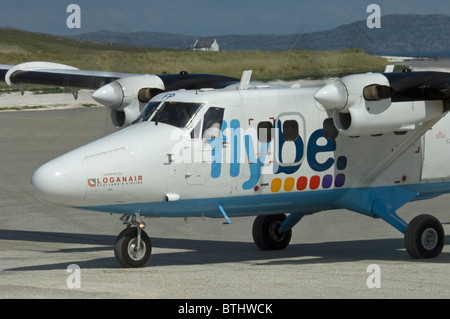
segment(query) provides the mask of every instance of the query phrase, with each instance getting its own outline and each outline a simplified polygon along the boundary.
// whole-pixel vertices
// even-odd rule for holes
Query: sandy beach
[[[88,90],[80,90],[78,93],[78,98],[75,100],[74,96],[69,92],[65,93],[39,94],[35,94],[29,91],[25,91],[23,97],[20,92],[6,93],[0,93],[0,110],[3,111],[30,110],[39,110],[54,109],[69,108],[92,107],[101,106],[100,104],[93,100],[91,96],[94,91]]]
[[[53,158],[113,131],[103,108],[73,108],[60,110],[4,112],[0,115],[0,132],[2,147],[2,163],[0,171],[3,186],[0,193],[0,298],[223,298],[227,299],[246,298],[276,299],[309,298],[448,298],[450,289],[450,236],[446,236],[446,245],[441,256],[435,259],[417,261],[410,258],[404,247],[402,234],[380,219],[375,219],[344,210],[329,211],[307,216],[295,227],[289,247],[281,251],[260,251],[254,244],[252,238],[253,217],[232,218],[232,225],[223,225],[221,219],[181,218],[146,218],[147,230],[152,242],[152,256],[147,267],[139,269],[120,269],[114,257],[113,247],[116,236],[125,227],[119,219],[120,215],[85,211],[43,203],[35,199],[29,187],[30,177],[39,166]],[[435,199],[409,203],[399,210],[399,215],[406,221],[426,212],[436,216],[444,225],[446,235],[450,233],[450,217],[448,213],[449,194]],[[381,267],[381,289],[370,288],[366,283],[371,274],[367,271],[370,264]],[[81,287],[73,289],[67,285],[69,277],[68,267],[73,264],[79,265],[81,273]]]
[[[397,63],[400,64],[405,64],[409,66],[414,71],[431,71],[446,72],[450,72],[450,57],[429,57],[431,58],[420,59],[408,60],[403,63]]]

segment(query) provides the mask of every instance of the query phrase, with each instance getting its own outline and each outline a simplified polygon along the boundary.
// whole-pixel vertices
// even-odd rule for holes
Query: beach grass
[[[384,58],[367,54],[359,49],[350,49],[338,51],[318,51],[300,50],[278,51],[238,51],[204,52],[185,50],[173,50],[123,46],[83,41],[58,36],[14,30],[2,29],[0,33],[0,64],[16,64],[32,61],[47,61],[71,65],[80,69],[145,74],[171,74],[186,71],[190,73],[205,73],[220,74],[239,78],[244,70],[253,70],[252,80],[264,81],[277,80],[291,80],[305,78],[317,79],[344,75],[352,73],[375,72],[383,71],[387,62]]]

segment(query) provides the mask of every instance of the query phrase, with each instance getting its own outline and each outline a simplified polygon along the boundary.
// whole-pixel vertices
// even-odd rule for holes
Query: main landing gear
[[[132,268],[143,267],[147,262],[150,256],[152,247],[149,237],[143,230],[145,227],[145,223],[136,220],[141,218],[139,212],[131,215],[123,215],[121,219],[127,226],[117,237],[114,247],[114,251],[116,259],[121,266],[127,268]]]
[[[445,235],[442,224],[434,216],[424,214],[418,216],[411,220],[406,229],[404,239],[406,248],[411,257],[417,259],[437,257],[441,252],[444,246]]]
[[[432,258],[436,257],[441,253],[444,246],[445,236],[442,224],[434,216],[424,214],[416,217],[407,225],[403,221],[397,225],[397,228],[404,233],[404,241],[406,249],[411,257],[417,259]],[[252,228],[253,238],[256,246],[262,250],[278,250],[286,248],[291,240],[292,232],[292,227],[304,216],[292,214],[287,217],[283,214],[275,215],[263,215],[256,217]]]
[[[290,242],[292,234],[292,229],[285,231],[282,228],[282,223],[286,220],[286,216],[283,214],[277,214],[275,215],[263,215],[257,216],[253,224],[252,233],[254,241],[257,247],[262,250],[280,250],[286,248]]]

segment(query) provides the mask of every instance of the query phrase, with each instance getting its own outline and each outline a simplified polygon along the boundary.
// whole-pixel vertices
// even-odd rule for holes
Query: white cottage
[[[197,39],[193,47],[192,46],[192,50],[201,51],[209,51],[218,52],[219,50],[219,46],[215,38],[213,41],[200,41]]]

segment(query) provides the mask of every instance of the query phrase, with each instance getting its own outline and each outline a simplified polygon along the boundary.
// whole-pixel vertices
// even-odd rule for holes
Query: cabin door
[[[446,180],[450,179],[450,167],[449,163],[450,155],[450,132],[449,121],[445,117],[437,123],[424,135],[423,139],[424,155],[422,171],[422,180],[429,180],[442,179]]]
[[[187,183],[192,185],[199,184],[205,184],[211,178],[217,178],[220,173],[220,166],[222,162],[222,156],[223,146],[222,144],[223,136],[222,132],[224,109],[217,107],[209,107],[202,118],[197,124],[191,133],[191,139],[188,141],[184,151],[186,152],[186,167],[185,178]]]

